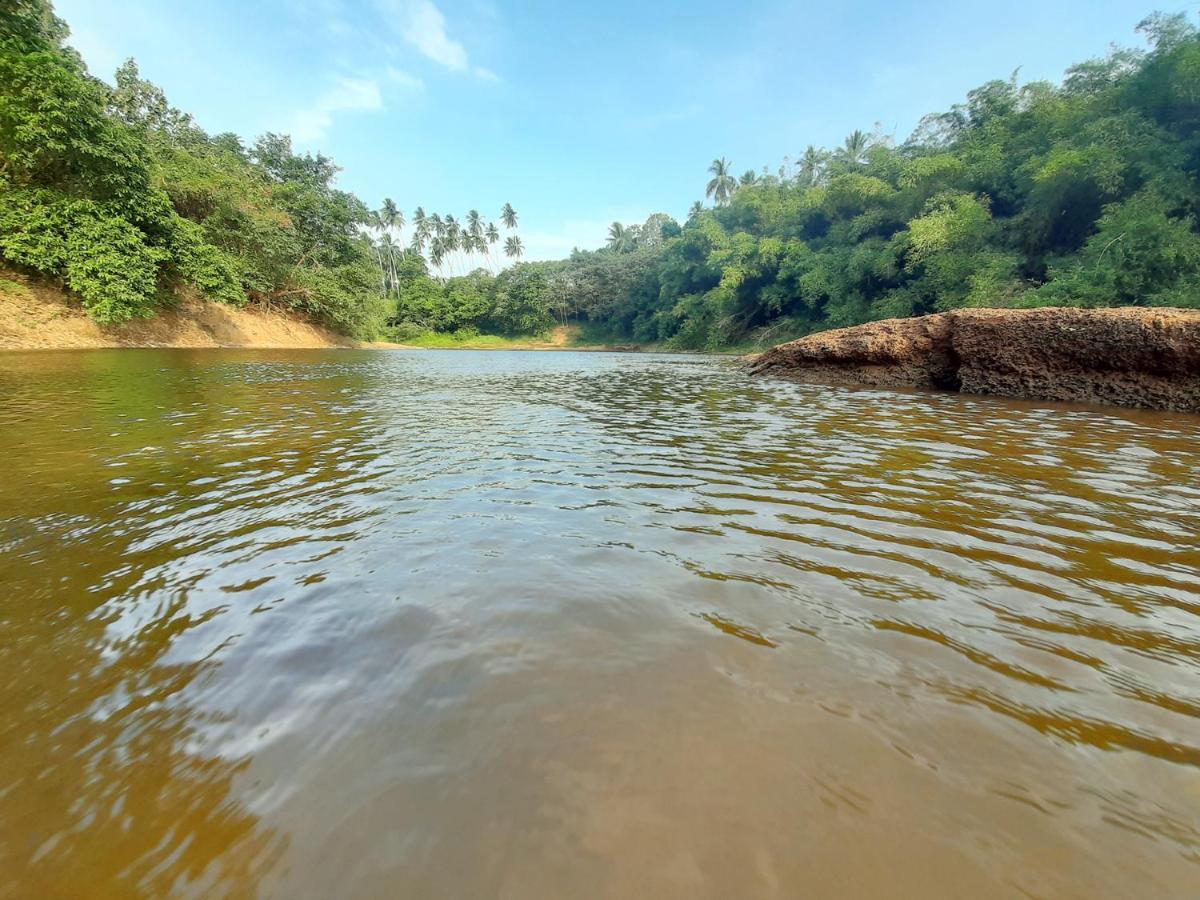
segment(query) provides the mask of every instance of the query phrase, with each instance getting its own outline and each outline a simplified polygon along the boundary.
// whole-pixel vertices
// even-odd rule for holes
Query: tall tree
[[[516,212],[513,208],[510,203],[505,203],[501,211],[501,221],[507,229],[513,229],[517,227],[518,223],[518,216]]]
[[[508,257],[518,260],[522,257],[524,250],[523,244],[520,237],[515,235],[507,238],[505,242],[505,252]]]
[[[619,222],[613,222],[609,228],[607,244],[609,248],[619,252],[628,252],[636,247],[637,230],[635,226],[626,226]]]
[[[799,182],[802,187],[813,187],[820,183],[827,160],[827,154],[813,146],[809,145],[800,159]]]
[[[860,130],[856,130],[845,138],[843,145],[837,152],[838,160],[850,166],[856,167],[862,165],[865,161],[867,151],[871,145],[871,139],[870,135]]]
[[[500,235],[499,231],[494,222],[489,222],[486,228],[484,236],[486,240],[487,254],[489,259],[489,263],[495,268],[497,264],[497,260],[493,259],[492,247],[499,241]]]
[[[732,165],[727,158],[723,158],[713,160],[708,170],[712,177],[706,188],[706,196],[710,197],[719,205],[726,205],[736,190],[737,183],[731,172]]]

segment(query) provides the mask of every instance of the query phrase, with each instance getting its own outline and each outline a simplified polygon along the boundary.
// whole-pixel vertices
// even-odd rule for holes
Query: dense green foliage
[[[332,187],[337,169],[326,157],[294,154],[288,138],[268,134],[248,148],[234,135],[209,136],[168,103],[159,89],[140,78],[132,60],[118,70],[113,88],[90,76],[76,53],[62,43],[68,31],[45,0],[11,0],[0,8],[0,256],[8,263],[63,280],[99,322],[112,323],[150,314],[187,284],[209,299],[236,305],[249,301],[294,307],[343,332],[366,335],[376,332],[386,313],[371,243],[362,230],[369,213],[359,199]]]
[[[856,131],[834,152],[810,148],[794,163],[788,160],[775,174],[748,172],[736,179],[728,159],[714,160],[705,189],[715,207],[696,204],[683,228],[661,215],[641,227],[613,223],[606,248],[562,261],[519,265],[494,282],[479,274],[438,285],[435,316],[418,316],[403,291],[397,319],[433,328],[517,327],[515,320],[492,317],[481,297],[506,310],[519,297],[522,326],[574,316],[595,336],[710,349],[784,339],[818,329],[969,306],[1124,305],[1200,306],[1200,182],[1200,36],[1184,17],[1155,15],[1139,27],[1150,43],[1147,51],[1120,50],[1070,69],[1062,85],[993,81],[970,93],[965,104],[925,119],[911,139],[897,146],[887,136]]]
[[[714,159],[703,187],[713,207],[695,203],[685,224],[658,213],[639,226],[613,222],[606,247],[553,262],[520,262],[524,245],[473,210],[461,219],[415,210],[410,223],[390,198],[375,212],[333,184],[338,169],[325,156],[297,155],[286,137],[268,134],[247,148],[236,135],[207,135],[127,62],[111,87],[89,76],[46,0],[10,0],[0,11],[0,256],[8,263],[62,279],[102,323],[150,314],[186,284],[217,302],[286,305],[350,334],[375,335],[386,324],[398,339],[424,332],[532,334],[575,319],[594,338],[709,349],[780,340],[818,329],[969,306],[1118,305],[1200,305],[1200,36],[1184,16],[1153,15],[1139,26],[1149,45],[1145,51],[1119,50],[1071,68],[1061,84],[989,81],[948,112],[927,117],[910,140],[898,145],[886,134],[855,131],[833,152],[810,147],[794,163],[737,176],[729,159]],[[506,231],[517,227],[517,213],[507,203],[498,217]],[[502,253],[514,263],[500,271]]]

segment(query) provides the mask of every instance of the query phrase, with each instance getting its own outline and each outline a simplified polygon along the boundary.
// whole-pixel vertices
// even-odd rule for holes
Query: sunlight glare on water
[[[1200,417],[748,380],[731,361],[686,356],[555,353],[204,350],[56,352],[0,355],[0,896],[561,897],[913,896],[1196,897],[1200,885]]]

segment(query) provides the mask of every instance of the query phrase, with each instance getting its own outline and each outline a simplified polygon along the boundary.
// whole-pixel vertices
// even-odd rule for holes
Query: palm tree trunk
[[[381,252],[377,246],[373,246],[380,272],[381,284],[381,289],[385,297],[388,295],[387,280],[387,274],[384,266]]]

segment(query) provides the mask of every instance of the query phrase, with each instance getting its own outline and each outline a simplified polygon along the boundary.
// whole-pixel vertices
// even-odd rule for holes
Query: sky
[[[90,71],[107,80],[127,56],[209,133],[233,131],[249,140],[267,131],[291,133],[298,149],[326,153],[343,168],[338,183],[374,207],[389,196],[408,214],[416,207],[462,217],[472,207],[496,220],[505,201],[517,208],[527,259],[556,258],[602,245],[610,222],[638,223],[659,210],[683,219],[694,200],[702,199],[712,159],[727,156],[739,173],[799,156],[807,145],[835,146],[852,130],[879,127],[903,141],[925,113],[945,110],[987,79],[1006,78],[1019,66],[1021,80],[1059,79],[1070,64],[1105,54],[1110,44],[1141,45],[1134,26],[1156,7],[1148,0],[1021,0],[945,3],[880,0],[841,3],[608,0],[602,3],[517,0],[55,0]]]

